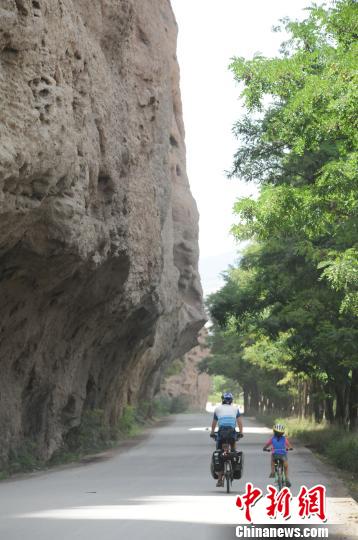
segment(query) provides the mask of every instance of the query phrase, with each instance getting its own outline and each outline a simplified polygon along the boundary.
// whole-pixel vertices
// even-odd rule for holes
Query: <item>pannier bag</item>
[[[217,450],[213,452],[211,463],[211,474],[216,480],[218,477],[217,472],[222,471],[224,467],[222,457],[222,452],[221,450]]]
[[[222,450],[217,450],[213,452],[210,467],[211,474],[214,479],[218,479],[218,472],[223,471],[224,467],[222,456]],[[241,479],[243,472],[243,451],[235,451],[232,460],[234,479]]]
[[[234,478],[239,480],[242,476],[243,472],[243,453],[242,451],[238,452],[236,450],[235,455],[232,459],[233,466],[234,472]]]

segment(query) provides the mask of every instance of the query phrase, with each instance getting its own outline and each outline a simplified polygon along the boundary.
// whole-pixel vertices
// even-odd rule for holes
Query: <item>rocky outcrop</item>
[[[205,328],[200,331],[198,340],[199,344],[181,358],[177,360],[177,369],[178,373],[173,374],[165,378],[162,382],[160,390],[160,395],[172,398],[181,398],[184,404],[193,410],[205,410],[208,399],[211,389],[211,377],[206,373],[201,373],[199,369],[199,363],[210,354],[210,350],[207,345],[207,331]]]
[[[86,407],[103,408],[107,422],[115,424],[125,404],[152,397],[159,384],[161,366],[192,348],[205,318],[202,306],[202,294],[197,268],[198,215],[186,177],[184,137],[176,49],[176,23],[168,0],[2,0],[0,7],[0,423],[2,460],[27,437],[35,440],[42,458],[48,458],[79,422]]]

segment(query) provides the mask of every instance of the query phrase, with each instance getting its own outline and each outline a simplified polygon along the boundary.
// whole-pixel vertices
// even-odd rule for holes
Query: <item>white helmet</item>
[[[285,431],[285,426],[281,424],[278,423],[273,426],[273,431],[279,433],[279,434],[283,434]]]

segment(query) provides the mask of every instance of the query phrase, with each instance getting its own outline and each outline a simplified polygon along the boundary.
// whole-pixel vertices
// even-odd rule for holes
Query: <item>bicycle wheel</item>
[[[230,493],[230,488],[231,480],[230,475],[228,472],[226,475],[226,489],[227,493]]]
[[[278,490],[281,491],[283,486],[283,474],[282,465],[279,465],[278,467],[277,476],[277,480]]]

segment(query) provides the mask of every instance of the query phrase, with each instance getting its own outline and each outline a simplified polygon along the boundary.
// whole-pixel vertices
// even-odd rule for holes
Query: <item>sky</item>
[[[304,8],[312,3],[308,0],[170,0],[179,26],[178,43],[178,57],[181,74],[181,88],[186,135],[187,169],[192,192],[197,203],[200,215],[200,234],[199,238],[200,256],[199,267],[205,296],[216,290],[223,284],[220,274],[237,260],[239,249],[229,231],[235,219],[231,211],[236,198],[255,194],[255,188],[237,179],[228,180],[224,172],[230,169],[237,144],[232,134],[232,125],[243,113],[242,104],[239,98],[239,88],[228,68],[231,57],[240,56],[251,58],[257,51],[269,57],[276,55],[280,44],[284,39],[284,35],[272,32],[272,26],[276,25],[281,17],[305,18]]]

